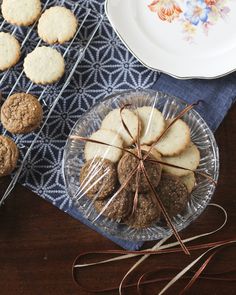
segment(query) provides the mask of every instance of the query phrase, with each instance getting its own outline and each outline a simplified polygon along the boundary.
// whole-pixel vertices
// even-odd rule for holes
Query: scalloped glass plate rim
[[[149,90],[130,90],[117,92],[110,95],[106,96],[86,112],[82,114],[74,125],[70,133],[70,135],[74,133],[75,127],[80,125],[80,123],[84,121],[88,114],[94,111],[99,106],[104,102],[111,101],[118,96],[127,97],[133,95],[139,95],[140,93],[144,93],[148,95],[155,95],[157,94],[179,103],[183,106],[187,106],[187,103],[181,99],[171,95],[169,95],[159,91]],[[99,220],[93,223],[93,224],[106,233],[121,239],[126,240],[138,242],[143,241],[154,240],[158,239],[163,238],[171,234],[171,229],[165,228],[165,233],[160,234],[152,233],[148,238],[145,234],[145,238],[142,233],[137,237],[133,234],[131,239],[130,236],[125,236],[122,232],[116,231],[115,232],[108,227],[102,226]],[[190,112],[199,119],[203,121],[207,130],[207,134],[211,142],[211,146],[213,150],[214,155],[214,162],[215,162],[213,179],[217,182],[219,175],[219,154],[217,145],[213,134],[202,117],[201,117],[197,111],[193,109]],[[181,224],[176,225],[177,230],[180,231],[185,228],[191,223],[198,218],[205,209],[210,201],[215,191],[215,187],[211,185],[208,199],[203,201],[203,203],[199,205],[196,211],[187,219]],[[67,141],[65,145],[64,153],[62,163],[62,173],[64,181],[66,186],[67,192],[71,199],[73,198],[67,181],[66,172],[66,159],[71,141],[68,136]],[[85,218],[83,210],[81,210],[81,207],[76,207],[77,209],[83,216]],[[72,199],[72,203],[75,202]],[[149,227],[148,229],[153,228]]]

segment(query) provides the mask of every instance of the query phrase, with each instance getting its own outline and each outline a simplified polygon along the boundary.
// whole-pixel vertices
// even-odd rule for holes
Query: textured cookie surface
[[[122,157],[118,165],[118,178],[121,184],[125,183],[134,169],[136,168],[139,163],[139,161],[136,157],[131,154],[127,152],[122,156]],[[146,161],[144,161],[144,166],[146,170],[148,176],[154,187],[156,187],[159,183],[161,176],[161,165],[157,163],[154,163]],[[144,192],[150,191],[150,187],[145,175],[142,171],[140,171],[139,190],[139,192],[143,193]],[[131,178],[129,181],[126,189],[135,192],[136,190],[136,172]],[[153,155],[149,155],[147,159],[153,159]],[[144,155],[147,153],[143,151],[142,154]],[[137,155],[136,151],[132,152]]]
[[[125,109],[122,112],[122,117],[132,136],[132,137],[131,137],[127,131],[124,127],[122,123],[120,111],[120,109],[115,109],[109,113],[104,119],[101,125],[101,129],[105,129],[112,130],[116,132],[120,135],[123,140],[125,144],[125,146],[130,146],[135,141],[131,138],[137,139],[138,129],[138,119],[137,117],[132,111]]]
[[[100,157],[106,159],[107,159],[113,162],[116,162],[121,158],[122,154],[122,150],[118,149],[117,147],[122,148],[123,144],[123,142],[120,136],[116,133],[110,130],[104,130],[100,129],[92,134],[90,138],[90,139],[104,143],[116,146],[115,147],[102,144],[99,143],[87,142],[85,146],[85,158],[87,161],[92,159],[96,157]]]
[[[128,225],[135,228],[144,228],[149,226],[158,221],[160,216],[160,210],[158,206],[159,205],[154,204],[149,194],[139,194],[138,199],[138,203],[137,208],[132,216],[129,216],[125,222]]]
[[[0,177],[10,174],[16,167],[19,154],[18,149],[15,143],[9,138],[4,136],[0,136]]]
[[[170,157],[162,157],[163,162],[167,163],[181,167],[183,167],[194,171],[198,167],[200,160],[200,153],[197,147],[191,142],[187,148],[180,154],[176,156]],[[177,176],[182,176],[186,175],[190,173],[190,171],[182,169],[176,168],[171,167],[166,165],[162,165],[164,171]]]
[[[120,221],[120,220],[125,218],[131,213],[132,207],[132,194],[125,190],[122,190],[119,194],[112,199],[107,201],[96,201],[94,205],[95,205],[95,209],[99,212],[100,212],[104,209],[105,209],[102,214],[107,217],[114,220]]]
[[[165,156],[169,156],[176,155],[182,152],[189,144],[191,139],[190,138],[190,129],[186,123],[183,120],[179,119],[171,126],[160,140],[155,146],[158,151],[163,155]],[[171,120],[167,120],[166,123],[166,128],[171,122]]]
[[[22,93],[16,93],[8,98],[4,103],[1,109],[1,120],[4,127],[10,132],[16,134],[23,134],[28,133],[38,128],[43,118],[43,111],[40,103],[35,97],[30,94]]]
[[[25,26],[30,25],[36,21],[39,16],[41,12],[41,1],[39,0],[3,0],[2,5],[2,12],[4,19],[8,21],[9,23],[20,26]]]
[[[188,201],[189,196],[187,188],[181,181],[180,178],[175,176],[164,173],[163,173],[161,177],[161,180],[157,188],[157,192],[167,212],[170,217],[173,217],[180,213],[186,208]]]
[[[20,57],[20,45],[16,38],[8,33],[0,32],[0,71],[3,71],[15,65],[18,61]]]
[[[80,175],[80,183],[81,189],[85,192],[88,197],[94,197],[99,200],[105,199],[107,197],[113,192],[117,183],[117,174],[115,166],[112,162],[106,159],[99,158],[95,158],[85,163],[81,170]]]
[[[40,84],[50,84],[55,82],[60,79],[63,75],[65,70],[65,66],[64,59],[60,53],[55,49],[48,47],[43,46],[37,48],[27,55],[24,61],[24,70],[26,75],[29,79],[35,83]]]
[[[50,44],[59,43],[61,44],[68,41],[72,39],[76,32],[78,24],[77,20],[74,14],[68,9],[64,7],[56,6],[48,9],[43,13],[39,20],[38,27],[38,33],[41,38],[46,42]]]
[[[141,134],[140,143],[143,144],[149,144],[155,141],[161,134],[164,130],[165,124],[164,119],[160,111],[153,107],[145,106],[140,108],[139,109],[138,107],[136,111],[142,123],[142,127]]]

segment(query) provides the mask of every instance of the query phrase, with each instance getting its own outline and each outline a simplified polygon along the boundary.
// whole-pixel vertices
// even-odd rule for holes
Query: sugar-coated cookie
[[[0,71],[3,71],[13,66],[19,61],[21,52],[20,51],[20,45],[16,38],[8,33],[0,32]]]
[[[185,150],[180,154],[176,156],[168,157],[162,157],[163,162],[182,167],[189,169],[194,171],[198,166],[200,161],[200,153],[197,147],[191,142]],[[164,171],[177,176],[182,176],[186,175],[190,173],[190,171],[177,168],[174,168],[166,165],[162,165]]]
[[[39,20],[38,27],[38,33],[41,38],[46,42],[50,44],[59,43],[61,44],[68,41],[72,39],[76,32],[78,24],[78,22],[74,14],[68,9],[64,7],[59,6],[55,6],[46,10],[42,15]]]
[[[1,120],[3,125],[5,129],[12,133],[17,134],[23,134],[28,133],[38,128],[43,118],[43,112],[42,107],[37,98],[30,94],[22,93],[15,93],[8,98],[4,103],[1,109]]]
[[[134,169],[136,168],[140,161],[133,155],[127,152],[122,156],[118,164],[118,178],[121,185],[125,183]],[[146,160],[145,162],[144,160],[144,166],[146,170],[148,176],[154,187],[158,186],[161,177],[161,173],[162,169],[160,164],[152,162],[150,162]],[[143,193],[147,192],[151,190],[150,187],[149,183],[145,175],[142,171],[140,171],[139,188],[139,192]],[[127,190],[135,192],[137,187],[136,182],[136,172],[131,178],[126,188]],[[137,151],[134,149],[132,152],[133,154],[138,155]],[[152,159],[154,158],[151,153],[147,159]],[[144,155],[148,154],[144,151],[142,151],[142,154]]]
[[[131,197],[134,197],[133,194],[125,190],[122,190],[118,195],[114,196],[114,197],[111,201],[109,200],[97,201],[94,203],[95,209],[99,212],[100,212],[105,208],[104,212],[101,214],[113,220],[119,221],[125,218],[131,213],[132,209],[133,198]],[[108,205],[107,201],[108,202],[110,203]]]
[[[158,205],[153,203],[152,198],[151,200],[150,194],[139,194],[138,199],[138,203],[137,208],[134,213],[134,214],[129,216],[124,222],[131,227],[136,228],[144,228],[150,226],[154,223],[158,221],[160,217],[160,209]]]
[[[14,25],[21,26],[27,26],[33,24],[38,18],[41,12],[41,1],[39,0],[3,0],[2,3],[2,13],[5,20],[10,23]]]
[[[124,127],[122,123],[120,111],[120,109],[115,109],[109,113],[103,120],[101,125],[101,129],[106,129],[114,131],[120,135],[124,142],[125,146],[129,146],[133,144],[135,142],[134,141]],[[122,112],[122,117],[131,134],[134,139],[136,139],[138,134],[138,118],[131,110],[125,109]]]
[[[16,167],[19,155],[19,152],[17,147],[15,143],[8,137],[0,135],[0,177],[5,176],[11,173]]]
[[[86,162],[82,168],[80,172],[80,184],[81,188],[85,193],[89,197],[94,198],[97,200],[102,200],[106,198],[113,193],[117,183],[117,173],[116,168],[114,163],[106,159],[99,158],[95,158]]]
[[[179,154],[188,146],[191,140],[190,135],[190,129],[189,127],[183,120],[179,119],[171,126],[160,140],[155,146],[156,148],[162,155],[167,156],[171,156]],[[166,121],[166,127],[170,124],[172,120],[171,119]]]
[[[84,152],[86,161],[88,161],[95,158],[95,157],[99,157],[110,160],[110,161],[115,163],[116,162],[121,158],[122,154],[122,150],[115,147],[123,148],[123,141],[120,136],[120,135],[115,132],[111,130],[104,130],[100,129],[92,134],[90,138],[90,139],[101,142],[109,144],[116,146],[116,147],[107,146],[102,144],[90,142],[86,142]]]
[[[60,52],[55,49],[48,47],[43,46],[35,49],[30,53],[26,57],[24,61],[24,70],[27,77],[32,81],[37,84],[50,84],[55,82],[60,79],[63,75],[65,70],[65,64],[64,59]]]
[[[161,180],[157,188],[157,193],[161,200],[169,216],[172,217],[176,216],[176,215],[181,213],[186,207],[188,202],[189,196],[187,188],[180,179],[179,177],[175,176],[166,173],[162,173]]]
[[[142,127],[141,134],[140,143],[143,144],[150,144],[156,140],[161,134],[164,130],[165,126],[165,122],[163,117],[160,111],[153,107],[149,106],[145,106],[143,107],[137,108],[136,112],[138,115],[142,123]]]

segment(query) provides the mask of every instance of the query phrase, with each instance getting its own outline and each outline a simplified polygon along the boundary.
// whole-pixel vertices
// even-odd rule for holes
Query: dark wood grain
[[[116,245],[59,210],[33,193],[18,184],[15,190],[0,211],[0,294],[5,295],[23,294],[28,295],[69,295],[78,294],[82,295],[89,294],[76,287],[72,281],[71,272],[72,263],[77,254],[83,251],[99,249],[120,249]],[[229,222],[223,231],[210,238],[202,239],[202,242],[216,241],[236,236],[236,130],[236,106],[234,106],[215,135],[220,149],[220,180],[213,201],[222,205],[227,209],[229,216]],[[80,275],[91,287],[101,282],[115,285],[135,260],[100,268],[91,268]],[[187,257],[182,254],[161,255],[150,258],[138,269],[136,274],[132,275],[129,282],[133,281],[140,273],[152,268],[175,267],[182,267],[197,255],[193,253],[191,258]],[[184,237],[210,230],[222,220],[220,215],[215,209],[207,209],[198,220],[181,234]],[[194,286],[189,294],[236,294],[236,283],[198,281]],[[213,261],[208,270],[217,272],[236,268],[236,246],[224,251]],[[161,284],[156,284],[146,289],[145,294],[155,294],[160,288]],[[9,179],[0,179],[0,191],[2,192]],[[181,282],[167,294],[177,294],[178,289],[185,282]],[[136,294],[134,289],[130,289],[125,294]],[[119,294],[115,290],[109,294]],[[149,242],[148,246],[154,244]]]

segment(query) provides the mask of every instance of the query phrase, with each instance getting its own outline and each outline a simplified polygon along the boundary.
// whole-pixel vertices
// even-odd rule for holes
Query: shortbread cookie
[[[165,126],[165,122],[163,117],[160,111],[153,107],[148,106],[144,106],[144,107],[139,108],[138,107],[136,111],[142,123],[142,127],[141,134],[140,143],[143,144],[149,144],[155,141],[161,134],[164,130]]]
[[[122,157],[118,165],[118,178],[121,185],[125,183],[134,169],[136,168],[139,163],[139,160],[133,155],[127,152],[122,156]],[[150,162],[146,160],[145,162],[144,160],[144,166],[146,170],[148,176],[153,186],[156,187],[158,186],[161,176],[161,165],[157,163]],[[139,192],[143,193],[146,192],[150,191],[150,186],[146,178],[145,174],[141,171],[140,170],[139,188]],[[137,187],[136,184],[136,172],[130,179],[126,188],[128,190],[135,192]],[[153,159],[154,157],[150,154],[147,159]],[[137,155],[137,151],[134,150],[133,153]],[[142,154],[144,155],[147,153],[143,151],[142,150]]]
[[[173,217],[180,213],[186,208],[189,198],[187,187],[181,182],[180,178],[175,176],[164,173],[163,173],[161,177],[161,180],[157,189],[158,196],[159,196],[167,212],[170,217]]]
[[[16,167],[18,159],[19,154],[18,149],[15,143],[8,137],[0,135],[0,177],[5,176],[11,173]]]
[[[0,32],[0,71],[3,71],[13,66],[19,61],[20,57],[20,45],[16,38],[8,33]]]
[[[63,75],[65,70],[65,66],[64,59],[60,53],[55,49],[48,47],[43,46],[37,48],[27,55],[24,61],[24,70],[26,75],[29,79],[35,83],[40,84],[50,84],[55,82],[60,79]]]
[[[116,186],[117,182],[117,173],[115,165],[110,161],[106,159],[99,158],[95,158],[85,163],[80,172],[80,185],[82,189],[88,197],[93,197],[98,200],[102,200],[108,197],[114,190]]]
[[[118,134],[113,131],[109,130],[102,130],[102,129],[97,131],[91,135],[90,139],[101,142],[107,144],[114,145],[112,146],[108,146],[103,144],[90,142],[86,142],[85,147],[84,154],[85,152],[85,158],[87,161],[92,159],[96,157],[99,157],[110,160],[110,161],[115,163],[116,162],[121,158],[122,154],[122,150],[118,148],[123,148],[123,142],[121,138]],[[112,147],[115,146],[117,147]]]
[[[74,14],[67,8],[58,6],[54,6],[46,10],[42,15],[39,20],[38,27],[38,33],[41,38],[46,42],[50,44],[59,43],[61,44],[68,41],[72,39],[76,32],[78,24],[78,22]]]
[[[133,139],[131,137],[127,131],[124,127],[122,123],[120,111],[120,109],[115,109],[109,113],[103,120],[101,125],[101,129],[106,129],[111,130],[116,132],[120,135],[124,142],[125,146],[129,146],[133,144],[134,143],[134,139],[136,139],[138,134],[138,117],[131,111],[125,108],[122,112],[122,117],[131,134],[133,138]]]
[[[160,140],[155,146],[156,148],[162,155],[167,156],[171,156],[179,154],[188,146],[191,140],[190,135],[190,129],[186,123],[183,120],[179,119],[171,126]],[[170,124],[172,120],[171,119],[166,121],[166,127]]]
[[[151,150],[150,154],[153,155],[156,160],[161,160],[161,154],[153,147]],[[150,146],[144,145],[142,145],[141,148],[141,150],[148,152],[149,152],[150,148]]]
[[[180,180],[184,183],[188,190],[189,194],[191,193],[194,188],[196,183],[196,179],[194,173],[192,172],[188,173],[190,174],[181,177]]]
[[[12,133],[17,134],[23,134],[28,133],[38,128],[43,118],[43,113],[42,106],[36,98],[30,94],[22,93],[16,93],[7,99],[2,106],[1,111],[1,119],[2,123],[6,130]]]
[[[130,215],[125,222],[125,223],[131,227],[136,228],[144,228],[150,226],[154,223],[158,221],[160,217],[160,209],[157,204],[154,204],[149,194],[139,194],[138,199],[138,203],[137,208],[132,216]]]
[[[33,24],[38,18],[41,12],[41,1],[39,0],[3,0],[2,3],[2,13],[5,20],[10,23],[14,25],[23,26],[27,26]]]
[[[187,148],[180,154],[176,156],[170,157],[162,157],[162,161],[166,163],[167,163],[181,167],[183,167],[194,171],[198,167],[200,160],[200,153],[197,147],[191,142]],[[190,171],[182,169],[176,168],[171,167],[163,164],[163,169],[164,171],[177,176],[182,176],[186,175],[190,173]]]
[[[111,200],[97,201],[94,203],[95,209],[99,212],[100,212],[105,208],[104,212],[101,214],[113,220],[120,221],[125,218],[131,213],[132,209],[133,200],[132,195],[134,198],[134,195],[126,190],[123,190]]]

